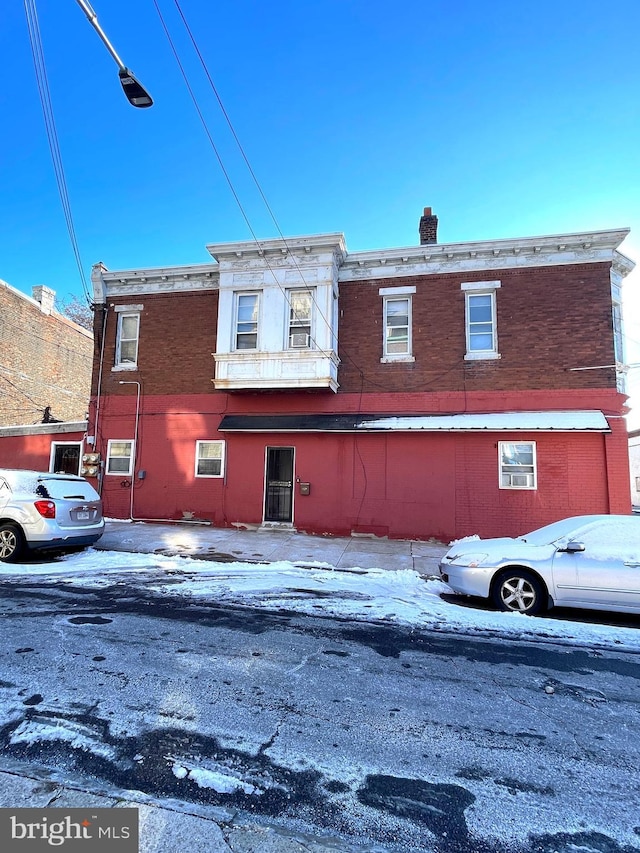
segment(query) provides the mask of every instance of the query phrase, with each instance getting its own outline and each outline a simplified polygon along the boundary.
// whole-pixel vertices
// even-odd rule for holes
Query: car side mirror
[[[585,546],[583,542],[575,541],[570,541],[565,546],[564,550],[569,553],[584,552],[585,550]]]

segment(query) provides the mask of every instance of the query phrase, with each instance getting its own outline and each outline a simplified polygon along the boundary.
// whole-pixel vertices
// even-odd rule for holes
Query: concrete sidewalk
[[[218,528],[199,524],[108,521],[104,535],[94,547],[105,550],[185,556],[221,562],[274,562],[282,560],[299,563],[326,563],[337,568],[379,568],[392,570],[411,569],[424,576],[437,574],[439,558],[447,551],[448,544],[434,541],[392,540],[366,536],[338,537],[309,535],[279,528],[258,528],[252,529]]]
[[[137,799],[132,792],[113,793],[97,792],[83,785],[81,781],[63,782],[29,769],[0,770],[0,806],[12,809],[29,808],[86,809],[89,813],[92,808],[134,808],[138,810],[139,830],[138,853],[182,853],[186,850],[202,851],[202,853],[357,853],[365,853],[370,850],[382,851],[380,845],[352,845],[336,837],[294,834],[274,824],[224,808],[205,808],[192,803],[150,801],[141,794]]]

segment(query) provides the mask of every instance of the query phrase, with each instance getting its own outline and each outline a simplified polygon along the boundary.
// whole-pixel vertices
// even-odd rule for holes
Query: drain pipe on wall
[[[118,384],[122,385],[129,384],[133,384],[137,386],[137,391],[134,436],[134,450],[133,467],[130,490],[130,520],[136,520],[133,515],[134,493],[135,480],[137,464],[138,448],[138,432],[140,408],[141,382],[137,381],[130,381],[120,380]]]
[[[137,386],[136,410],[135,418],[134,439],[134,448],[133,471],[131,479],[130,496],[130,509],[129,520],[141,522],[152,522],[178,524],[211,525],[209,521],[197,521],[182,519],[146,518],[134,517],[134,490],[137,464],[140,411],[141,383],[134,380],[132,381],[120,380],[118,384],[122,385],[127,384],[133,384]]]

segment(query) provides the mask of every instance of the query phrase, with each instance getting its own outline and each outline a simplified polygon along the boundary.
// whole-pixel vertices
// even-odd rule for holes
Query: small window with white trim
[[[110,475],[131,476],[133,472],[134,454],[134,442],[130,440],[109,440],[107,451],[106,474]]]
[[[258,331],[259,297],[259,293],[243,293],[236,296],[236,313],[235,346],[235,350],[256,350],[258,347]]]
[[[535,442],[498,442],[500,488],[509,489],[527,489],[532,490],[537,488],[536,463],[536,447]]]
[[[309,290],[293,290],[288,292],[287,299],[289,307],[288,348],[293,349],[310,349],[312,344],[312,325],[313,293]]]
[[[139,335],[140,313],[119,313],[118,318],[115,364],[116,367],[135,368],[137,364]]]
[[[413,361],[412,348],[412,296],[415,291],[415,287],[380,288],[379,293],[383,298],[383,357],[382,362],[397,361]]]
[[[480,282],[462,283],[461,287],[465,294],[466,360],[474,360],[499,358],[497,338],[496,290],[502,285],[498,280],[491,282]]]
[[[201,477],[218,478],[224,476],[224,467],[225,445],[225,441],[215,441],[197,440],[196,448],[195,477]]]

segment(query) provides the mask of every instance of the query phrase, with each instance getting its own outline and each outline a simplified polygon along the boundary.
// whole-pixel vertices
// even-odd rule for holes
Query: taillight
[[[40,515],[45,518],[52,519],[56,517],[56,507],[54,502],[49,500],[39,500],[34,503],[34,505]]]

